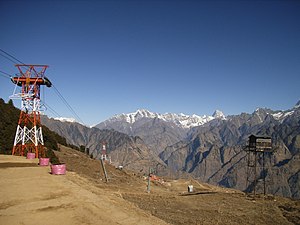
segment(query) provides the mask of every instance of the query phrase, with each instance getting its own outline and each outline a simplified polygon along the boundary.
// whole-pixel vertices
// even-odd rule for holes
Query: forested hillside
[[[12,149],[18,120],[20,114],[20,110],[14,107],[12,100],[9,100],[7,104],[1,97],[0,100],[0,154],[11,154]],[[59,150],[58,144],[67,145],[66,139],[60,136],[54,132],[49,130],[46,126],[42,126],[43,132],[44,141],[46,149],[46,154],[50,159],[53,164],[59,161],[53,153],[53,150]]]

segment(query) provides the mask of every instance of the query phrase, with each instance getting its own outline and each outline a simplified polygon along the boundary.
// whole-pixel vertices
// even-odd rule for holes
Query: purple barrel
[[[64,175],[66,172],[66,165],[64,164],[60,164],[56,165],[51,165],[51,174],[56,175]]]
[[[49,158],[39,158],[39,166],[48,166],[49,164]]]
[[[35,157],[35,153],[32,153],[28,152],[26,158],[29,159],[34,159]]]

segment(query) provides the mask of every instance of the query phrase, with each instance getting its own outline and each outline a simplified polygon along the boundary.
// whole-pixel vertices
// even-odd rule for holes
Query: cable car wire
[[[14,63],[16,62],[13,62],[13,60],[17,61],[17,62],[22,64],[25,65],[25,63],[24,63],[16,58],[16,57],[13,56],[0,48],[0,51],[12,58],[14,60],[9,59],[11,61]],[[4,56],[4,57],[8,59],[7,57]],[[1,55],[3,56],[2,53]]]
[[[16,64],[16,62],[10,58],[0,52],[0,55],[11,62],[15,64]]]
[[[68,108],[78,120],[80,122],[83,124],[85,124],[83,121],[78,115],[75,111],[66,100],[59,91],[53,84],[52,86],[57,94],[65,104]]]
[[[46,104],[44,100],[43,103],[45,105],[46,109],[49,109],[54,115],[55,113],[55,116],[59,117],[63,117],[52,108],[47,104]]]
[[[13,76],[5,72],[0,70],[0,75],[9,79]]]

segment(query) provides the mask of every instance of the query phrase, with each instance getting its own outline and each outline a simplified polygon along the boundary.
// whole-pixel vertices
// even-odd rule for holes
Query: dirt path
[[[122,224],[126,225],[133,224],[167,224],[167,223],[138,208],[131,203],[106,190],[102,190],[96,187],[87,180],[73,172],[69,172],[65,175],[51,175],[49,167],[37,167],[37,160],[28,160],[23,157],[0,155],[0,224],[10,225],[11,224],[41,224],[45,225],[49,224],[62,224],[66,225],[71,224]]]

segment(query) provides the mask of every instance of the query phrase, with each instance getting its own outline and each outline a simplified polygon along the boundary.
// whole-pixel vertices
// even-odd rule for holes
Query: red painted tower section
[[[12,81],[16,86],[14,93],[11,97],[13,99],[21,99],[21,110],[19,118],[15,137],[14,141],[14,145],[12,151],[12,155],[17,155],[24,156],[27,152],[35,153],[35,157],[45,157],[44,144],[40,119],[40,111],[41,107],[40,100],[40,93],[41,85],[46,85],[47,87],[51,87],[51,82],[43,75],[48,67],[47,65],[25,65],[16,65],[19,71],[20,75],[12,78]],[[21,88],[21,92],[17,93],[16,92],[17,85]]]

